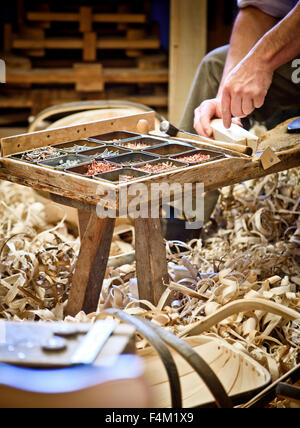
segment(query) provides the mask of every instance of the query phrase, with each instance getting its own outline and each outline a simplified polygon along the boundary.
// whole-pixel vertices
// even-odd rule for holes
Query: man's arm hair
[[[290,13],[276,25],[263,36],[250,52],[249,55],[255,55],[258,60],[264,62],[270,69],[274,71],[283,65],[289,62],[300,54],[300,0]]]
[[[278,23],[278,19],[273,17],[254,7],[247,7],[240,10],[234,24],[230,42],[230,46],[223,74],[223,77],[219,89],[218,95],[221,95],[223,84],[227,76],[236,66],[251,50],[264,35]]]

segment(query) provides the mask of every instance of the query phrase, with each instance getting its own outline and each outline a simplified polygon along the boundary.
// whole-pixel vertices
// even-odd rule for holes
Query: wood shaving
[[[157,307],[146,301],[139,302],[135,264],[110,269],[104,283],[97,313],[89,314],[79,313],[75,318],[67,317],[66,322],[92,322],[101,316],[101,310],[111,307],[119,308],[131,314],[145,317],[180,337],[186,329],[223,306],[238,299],[262,298],[292,309],[300,312],[300,174],[298,168],[231,187],[222,189],[219,203],[212,219],[202,230],[200,239],[185,243],[179,241],[167,242],[167,252],[171,282]],[[69,234],[63,221],[57,225],[50,227],[45,223],[42,205],[35,203],[32,191],[3,181],[0,187],[2,220],[0,234],[0,317],[8,319],[39,319],[52,321],[63,319],[63,310],[67,297],[72,273],[78,252],[79,242]],[[270,371],[274,380],[299,363],[300,337],[300,322],[287,320],[275,315],[256,310],[234,315],[216,325],[204,334],[219,337],[247,353]],[[147,342],[141,339],[138,343],[138,349],[147,346]]]

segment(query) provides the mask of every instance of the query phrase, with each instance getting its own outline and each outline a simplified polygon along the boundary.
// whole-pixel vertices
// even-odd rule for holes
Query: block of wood
[[[216,140],[229,142],[248,146],[252,148],[255,153],[258,145],[259,139],[257,136],[249,132],[243,128],[233,123],[229,129],[227,129],[224,127],[222,119],[214,119],[211,124],[213,131],[215,141]]]

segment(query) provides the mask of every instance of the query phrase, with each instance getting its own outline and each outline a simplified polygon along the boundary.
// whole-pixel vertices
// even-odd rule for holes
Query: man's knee
[[[214,50],[208,53],[203,59],[198,69],[198,73],[202,66],[206,68],[210,71],[218,70],[223,71],[227,56],[229,47],[228,45],[225,46],[221,47]]]

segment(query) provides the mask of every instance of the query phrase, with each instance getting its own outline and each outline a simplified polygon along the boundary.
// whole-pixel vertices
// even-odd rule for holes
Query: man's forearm
[[[300,54],[300,0],[298,5],[281,21],[273,28],[264,35],[249,53],[250,56],[254,56],[258,62],[262,62],[273,71],[277,70],[281,66],[287,63]]]
[[[221,95],[223,84],[227,76],[236,66],[251,50],[266,33],[278,23],[278,19],[266,14],[258,9],[253,7],[248,7],[240,11],[235,22],[231,38],[229,51],[224,69],[223,76],[219,89],[218,95]]]

